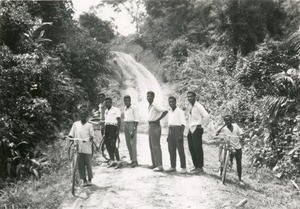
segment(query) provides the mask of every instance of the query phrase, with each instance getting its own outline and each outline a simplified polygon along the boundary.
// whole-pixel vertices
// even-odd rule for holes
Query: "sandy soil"
[[[120,135],[121,141],[120,148],[123,164],[123,168],[116,170],[113,168],[107,168],[107,164],[100,162],[103,160],[100,156],[96,159],[98,166],[94,166],[94,170],[93,186],[89,187],[79,188],[73,197],[70,192],[66,197],[65,201],[60,208],[103,208],[107,209],[120,208],[176,208],[180,209],[191,208],[238,208],[234,205],[244,199],[248,201],[243,208],[297,208],[297,197],[299,200],[299,193],[291,193],[291,195],[285,195],[287,191],[281,196],[277,194],[275,196],[276,191],[283,191],[285,187],[278,185],[271,190],[268,185],[252,179],[252,175],[246,173],[244,178],[246,185],[242,186],[238,185],[236,173],[233,171],[228,173],[228,183],[225,185],[222,184],[218,175],[217,146],[206,137],[204,146],[205,162],[204,173],[200,175],[180,174],[176,172],[169,174],[165,172],[157,173],[147,169],[147,165],[151,162],[148,137],[145,133],[146,128],[145,118],[146,92],[153,89],[157,94],[156,99],[161,101],[162,105],[166,106],[166,100],[164,100],[164,93],[153,75],[143,66],[138,63],[129,55],[122,53],[116,52],[116,60],[121,68],[124,78],[122,95],[128,94],[132,96],[134,101],[140,109],[142,122],[138,129],[143,133],[138,134],[138,143],[137,143],[139,167],[131,168],[126,165],[129,160],[128,153],[125,142],[124,134]],[[163,164],[165,169],[169,168],[170,164],[169,156],[165,134],[162,134],[161,142],[163,157]],[[187,147],[187,142],[185,138],[185,147],[188,171],[192,166],[191,157]],[[176,166],[179,168],[179,158]],[[166,127],[163,132],[166,133]]]

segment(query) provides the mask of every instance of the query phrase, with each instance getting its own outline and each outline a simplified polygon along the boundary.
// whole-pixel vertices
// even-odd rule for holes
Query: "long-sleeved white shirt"
[[[200,103],[196,102],[195,102],[193,106],[192,105],[188,112],[189,119],[188,121],[189,129],[191,132],[192,134],[196,129],[197,125],[199,125],[206,126],[208,123],[209,115],[208,113]]]

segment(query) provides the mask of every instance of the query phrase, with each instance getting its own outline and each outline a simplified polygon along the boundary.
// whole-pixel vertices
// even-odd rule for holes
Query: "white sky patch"
[[[135,33],[135,26],[131,21],[130,17],[128,13],[124,11],[117,13],[119,12],[114,12],[112,8],[108,6],[99,9],[97,9],[97,16],[103,20],[105,20],[113,22],[116,27],[116,30],[121,34],[125,36]],[[97,6],[101,1],[97,0],[72,0],[75,12],[74,17],[76,19],[83,13],[85,12],[89,12],[91,7],[93,6]]]

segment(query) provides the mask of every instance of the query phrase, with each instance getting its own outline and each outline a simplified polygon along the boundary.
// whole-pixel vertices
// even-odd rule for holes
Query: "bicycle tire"
[[[104,143],[105,140],[103,138],[100,142],[99,148],[100,150],[100,152],[103,158],[107,159],[105,160],[109,160],[109,159],[105,154],[105,147],[104,149],[105,143],[104,145],[105,141]]]
[[[221,155],[220,170],[220,176],[222,176],[223,172],[223,170],[226,158],[226,151],[224,145],[222,148]]]
[[[75,195],[76,178],[77,176],[76,177],[77,167],[78,155],[75,154],[73,157],[73,163],[72,168],[73,166],[72,171],[72,186],[71,190],[73,195]]]
[[[225,184],[226,176],[227,168],[230,156],[230,152],[228,149],[226,152],[226,156],[223,169],[222,178],[222,183]]]

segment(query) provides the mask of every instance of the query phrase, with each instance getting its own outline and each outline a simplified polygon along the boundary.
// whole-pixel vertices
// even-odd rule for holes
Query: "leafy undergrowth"
[[[60,204],[64,197],[66,192],[70,190],[71,175],[70,168],[70,162],[68,157],[67,148],[67,142],[59,140],[54,143],[46,147],[46,155],[51,166],[47,173],[43,173],[43,174],[39,180],[36,180],[34,176],[24,181],[17,181],[13,183],[2,183],[1,187],[3,187],[0,191],[0,208],[57,208]]]
[[[247,198],[247,202],[242,208],[299,208],[300,202],[300,191],[294,187],[290,180],[274,178],[274,172],[267,168],[257,168],[251,165],[251,162],[248,155],[243,152],[243,160],[242,164],[243,170],[242,178],[246,185],[241,186],[237,183],[238,179],[236,171],[236,165],[234,160],[233,168],[227,173],[226,184],[219,188],[225,193],[230,193],[232,198],[223,200],[217,208],[237,208],[236,204]],[[205,174],[219,181],[221,180],[218,174],[218,164],[216,163],[218,150],[218,145],[217,141],[211,140],[212,136],[211,132],[204,136],[205,171]],[[299,186],[300,182],[296,182]]]

